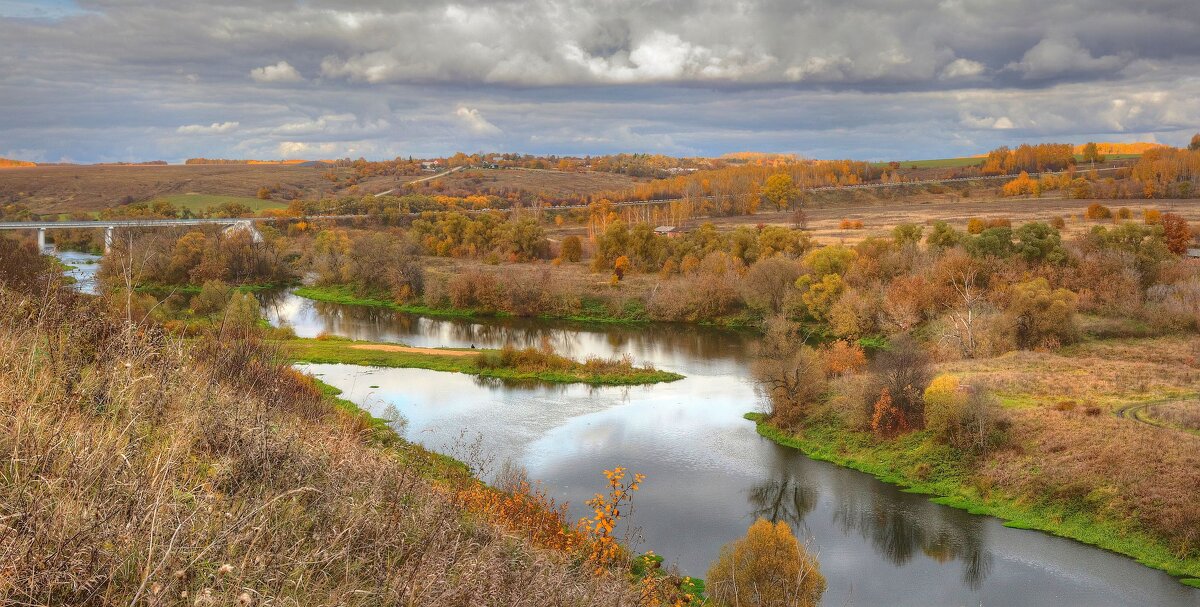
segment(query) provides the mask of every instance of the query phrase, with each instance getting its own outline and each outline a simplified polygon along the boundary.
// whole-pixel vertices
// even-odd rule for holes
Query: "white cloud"
[[[293,83],[302,82],[305,80],[295,68],[286,61],[280,61],[276,64],[256,68],[250,71],[251,78],[257,82],[262,83]]]
[[[938,77],[942,80],[963,79],[975,78],[983,74],[986,69],[985,65],[979,62],[963,58],[958,58],[945,66],[940,72]]]
[[[485,136],[494,136],[502,133],[501,129],[485,119],[477,109],[468,108],[460,105],[454,114],[467,128],[471,132],[476,135]]]
[[[236,121],[226,121],[228,122],[214,123],[207,126],[200,124],[187,125],[178,127],[175,131],[180,134],[198,135],[213,134],[223,134],[232,132],[238,129],[240,123]]]

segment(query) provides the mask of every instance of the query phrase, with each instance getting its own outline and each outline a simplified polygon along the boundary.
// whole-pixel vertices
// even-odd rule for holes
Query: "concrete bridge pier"
[[[115,228],[112,226],[105,226],[104,243],[104,253],[108,254],[110,251],[114,241],[114,232]]]
[[[46,250],[46,228],[37,228],[37,240],[38,252],[41,253]]]

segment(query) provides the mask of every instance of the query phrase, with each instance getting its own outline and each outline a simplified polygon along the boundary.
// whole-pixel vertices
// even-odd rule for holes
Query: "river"
[[[758,436],[743,414],[760,406],[748,372],[753,335],[679,325],[601,326],[522,319],[442,320],[362,307],[317,303],[284,293],[263,304],[272,323],[291,325],[302,338],[325,333],[359,339],[402,342],[413,346],[488,347],[550,343],[572,357],[630,355],[637,361],[687,375],[683,381],[639,387],[591,387],[580,385],[511,384],[464,375],[413,369],[379,369],[342,365],[309,365],[306,370],[344,391],[346,397],[378,415],[393,405],[408,421],[401,429],[407,438],[438,451],[491,464],[483,466],[484,476],[497,472],[504,461],[520,464],[555,497],[570,502],[574,517],[589,514],[583,502],[603,486],[602,470],[620,466],[647,475],[630,520],[640,550],[652,549],[687,574],[703,576],[722,545],[742,535],[757,516],[786,521],[818,556],[828,585],[822,605],[1077,605],[1081,606],[1200,605],[1200,592],[1126,557],[1039,532],[1006,528],[998,520],[935,504],[856,471],[813,460]]]

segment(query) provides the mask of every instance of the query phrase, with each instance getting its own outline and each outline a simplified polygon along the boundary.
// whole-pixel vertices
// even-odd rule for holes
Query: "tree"
[[[1004,227],[992,227],[984,230],[976,237],[966,241],[966,248],[975,257],[984,257],[1007,258],[1013,254],[1012,229]]]
[[[252,293],[238,293],[234,292],[230,298],[224,312],[223,326],[225,330],[232,331],[239,334],[243,334],[252,330],[257,326],[260,316],[260,304]]]
[[[564,261],[573,262],[579,262],[582,258],[582,244],[581,240],[578,236],[572,235],[564,238],[561,244],[560,256]]]
[[[944,374],[935,378],[926,389],[924,396],[926,409],[926,427],[934,432],[937,438],[960,449],[980,454],[1005,442],[1008,422],[1000,405],[992,394],[981,386],[964,386],[952,375]]]
[[[939,273],[945,278],[941,279],[949,288],[949,297],[943,298],[948,310],[946,317],[950,324],[941,335],[943,339],[957,343],[965,357],[974,358],[978,352],[981,332],[980,326],[983,306],[986,300],[986,292],[978,264],[975,260],[960,252],[951,252],[939,262]]]
[[[881,401],[886,393],[889,406],[894,406],[907,427],[922,427],[924,417],[924,406],[923,393],[931,378],[930,363],[928,356],[914,339],[906,335],[901,335],[893,340],[888,349],[878,355],[873,365],[876,387],[870,394],[879,394]],[[881,405],[877,399],[871,406],[871,415],[879,411]]]
[[[1188,247],[1192,240],[1192,236],[1187,221],[1179,215],[1174,213],[1167,213],[1161,216],[1161,221],[1164,233],[1164,238],[1169,251],[1177,255],[1182,255],[1186,253]]]
[[[794,288],[795,282],[801,274],[799,264],[794,260],[779,255],[759,260],[750,267],[742,282],[743,298],[750,307],[769,314],[777,313],[782,309],[785,298]]]
[[[1091,163],[1103,162],[1105,158],[1102,154],[1100,154],[1096,143],[1092,142],[1088,142],[1083,148],[1082,153],[1083,161]]]
[[[783,320],[777,320],[769,324],[767,333],[759,345],[753,371],[758,389],[767,400],[772,421],[785,428],[795,427],[807,418],[813,406],[819,402],[826,387],[826,365],[820,351],[806,345],[795,334],[795,326]]]
[[[792,203],[798,194],[798,190],[794,185],[791,175],[784,173],[777,173],[768,177],[762,191],[762,195],[765,200],[775,205],[778,210],[783,210],[785,207],[790,208]]]
[[[1192,137],[1188,146],[1188,150],[1193,151],[1200,151],[1200,133],[1195,133]]]
[[[261,200],[267,200],[271,198],[271,190],[266,187],[260,187],[257,193],[257,198]]]
[[[785,522],[772,523],[760,518],[748,528],[746,536],[722,547],[719,557],[709,568],[706,578],[706,587],[710,597],[719,603],[732,606],[783,607],[815,607],[826,589],[826,580],[820,572],[818,560],[800,545]]]

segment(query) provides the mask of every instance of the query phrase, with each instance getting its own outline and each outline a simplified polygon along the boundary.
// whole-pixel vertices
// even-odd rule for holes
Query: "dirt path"
[[[392,352],[401,352],[459,357],[475,355],[478,352],[465,350],[453,350],[434,348],[424,348],[394,345],[376,344],[353,344],[349,346],[355,349],[385,351]]]

